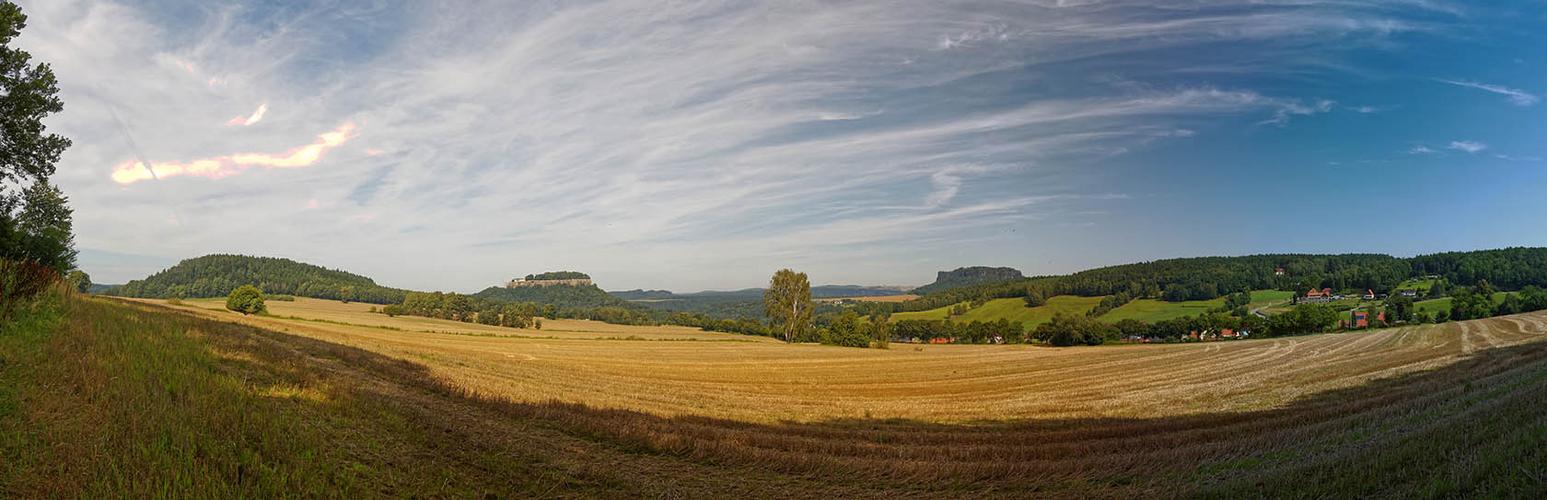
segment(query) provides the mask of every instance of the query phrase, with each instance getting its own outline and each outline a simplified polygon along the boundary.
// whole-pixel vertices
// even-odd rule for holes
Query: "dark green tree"
[[[32,64],[30,54],[12,46],[12,42],[25,27],[27,18],[15,3],[0,3],[0,124],[0,208],[0,259],[23,260],[38,262],[62,273],[73,267],[75,254],[70,233],[70,215],[63,196],[47,182],[61,154],[71,143],[60,135],[47,133],[43,119],[62,110],[55,77],[48,64]],[[21,195],[9,191],[17,187],[22,187]]]
[[[1068,314],[1058,313],[1049,321],[1038,326],[1032,335],[1035,339],[1054,346],[1093,345],[1098,345],[1115,338],[1119,332],[1115,327],[1098,321],[1083,314]]]

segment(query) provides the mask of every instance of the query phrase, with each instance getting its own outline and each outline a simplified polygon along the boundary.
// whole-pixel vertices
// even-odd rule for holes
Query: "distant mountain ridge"
[[[105,294],[130,297],[153,298],[179,297],[188,298],[223,297],[241,285],[255,285],[267,293],[336,300],[347,300],[380,304],[401,303],[407,291],[378,285],[372,279],[344,271],[280,258],[225,254],[214,254],[183,260],[176,265],[141,280],[136,280],[104,291]]]
[[[954,288],[991,283],[1020,280],[1026,278],[1019,270],[1008,267],[971,266],[958,268],[950,271],[941,271],[937,273],[937,279],[933,283],[913,289],[913,293],[921,295],[948,290]]]

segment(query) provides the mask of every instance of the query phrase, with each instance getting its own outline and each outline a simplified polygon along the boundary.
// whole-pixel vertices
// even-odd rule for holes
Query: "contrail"
[[[109,104],[108,109],[123,136],[138,160],[150,174],[154,180],[160,180],[156,174],[138,146],[115,110],[115,106]]]

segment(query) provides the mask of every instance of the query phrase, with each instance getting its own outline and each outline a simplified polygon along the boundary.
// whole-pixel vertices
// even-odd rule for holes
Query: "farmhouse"
[[[1315,303],[1326,302],[1334,300],[1334,296],[1330,288],[1325,288],[1318,290],[1313,288],[1306,293],[1304,297],[1300,298],[1298,302],[1309,303]]]
[[[1351,321],[1344,323],[1348,328],[1357,329],[1370,328],[1370,314],[1366,311],[1353,311],[1351,315]],[[1385,321],[1384,311],[1378,311],[1374,318],[1377,323],[1381,323]]]
[[[1287,273],[1283,267],[1276,267],[1274,270],[1274,275],[1277,276],[1283,276]]]
[[[1366,293],[1363,295],[1363,299],[1368,300],[1373,300],[1376,298],[1376,294],[1371,289],[1367,289]]]

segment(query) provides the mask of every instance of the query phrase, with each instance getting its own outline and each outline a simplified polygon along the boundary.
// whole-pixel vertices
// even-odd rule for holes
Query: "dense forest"
[[[1278,289],[1303,292],[1312,288],[1331,288],[1335,290],[1372,290],[1379,294],[1387,293],[1408,278],[1436,275],[1455,285],[1472,286],[1484,280],[1501,289],[1517,290],[1526,286],[1547,286],[1547,248],[1511,248],[1462,252],[1452,252],[1404,258],[1375,254],[1314,255],[1288,254],[1170,259],[1098,268],[1063,276],[1037,277],[972,285],[939,291],[893,307],[900,311],[926,310],[956,303],[1025,296],[1030,306],[1055,295],[1114,296],[1114,300],[1101,306],[1110,309],[1136,298],[1153,298],[1171,301],[1208,300],[1247,290]]]
[[[1517,290],[1528,286],[1547,287],[1547,248],[1518,248],[1464,252],[1449,252],[1418,256],[1410,259],[1414,276],[1436,275],[1443,277],[1453,284],[1473,286],[1485,281],[1497,288],[1508,290]]]
[[[238,255],[215,254],[185,260],[174,266],[141,280],[136,280],[108,291],[110,295],[152,298],[180,297],[187,298],[224,297],[241,285],[255,285],[265,293],[382,304],[401,303],[407,291],[378,285],[370,278],[346,272],[298,262],[289,259]]]

